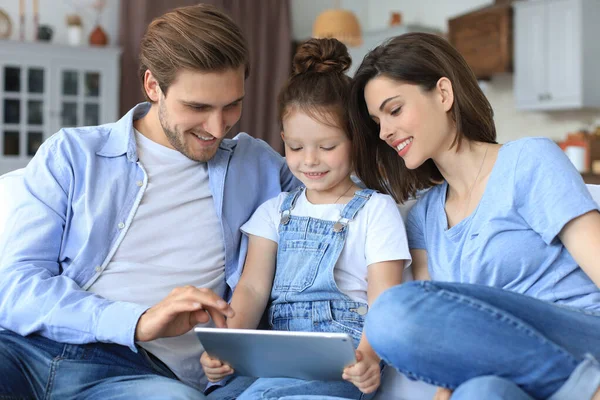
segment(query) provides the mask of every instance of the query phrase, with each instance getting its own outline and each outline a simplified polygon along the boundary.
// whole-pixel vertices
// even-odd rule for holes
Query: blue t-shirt
[[[598,206],[591,196],[580,175],[559,147],[547,138],[526,138],[507,143],[501,147],[479,205],[471,215],[449,229],[444,207],[448,186],[445,182],[430,189],[420,198],[410,212],[406,225],[410,249],[426,249],[428,256],[428,269],[432,280],[479,284],[501,288],[545,300],[584,309],[600,310],[600,291],[574,260],[557,236],[569,221],[592,210],[598,210]]]

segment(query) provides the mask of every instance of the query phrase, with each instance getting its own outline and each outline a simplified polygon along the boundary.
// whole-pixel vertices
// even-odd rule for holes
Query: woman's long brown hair
[[[364,96],[364,89],[368,82],[378,76],[383,76],[400,82],[418,85],[425,93],[434,90],[440,78],[447,77],[453,85],[454,103],[450,112],[456,127],[457,134],[452,145],[458,149],[463,139],[482,142],[496,143],[496,131],[493,119],[493,110],[478,84],[476,77],[456,49],[444,39],[436,35],[423,33],[408,33],[394,38],[368,53],[354,76],[349,103],[349,115],[353,146],[353,157],[358,177],[370,188],[392,195],[397,202],[401,203],[416,195],[417,191],[426,189],[443,181],[443,177],[431,158],[414,170],[407,169],[403,159],[394,150],[379,138],[379,126],[370,118]]]

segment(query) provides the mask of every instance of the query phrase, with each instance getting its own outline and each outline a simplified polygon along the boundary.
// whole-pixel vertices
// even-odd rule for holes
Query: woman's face
[[[447,150],[454,139],[452,118],[449,113],[452,106],[453,98],[452,86],[449,80],[442,77],[435,88],[428,92],[423,91],[419,85],[400,82],[384,76],[379,76],[370,80],[365,87],[364,95],[370,117],[380,126],[380,138],[393,148],[404,161],[408,169],[416,169],[429,159],[434,158],[442,151]]]

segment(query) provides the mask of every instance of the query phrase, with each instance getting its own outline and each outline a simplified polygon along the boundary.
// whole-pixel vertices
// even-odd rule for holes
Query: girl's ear
[[[285,140],[283,129],[280,133],[280,135],[283,141],[284,140]]]
[[[454,102],[454,96],[452,83],[447,77],[443,77],[438,80],[436,87],[441,99],[441,104],[443,108],[446,112],[450,111]]]

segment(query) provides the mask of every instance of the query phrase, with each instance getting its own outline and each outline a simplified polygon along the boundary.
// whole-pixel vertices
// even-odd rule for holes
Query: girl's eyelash
[[[396,109],[391,110],[390,114],[393,115],[397,115],[400,111],[402,107],[397,107],[399,108],[394,108]]]
[[[326,151],[330,151],[334,149],[336,146],[331,146],[333,147],[321,147],[322,149]]]

